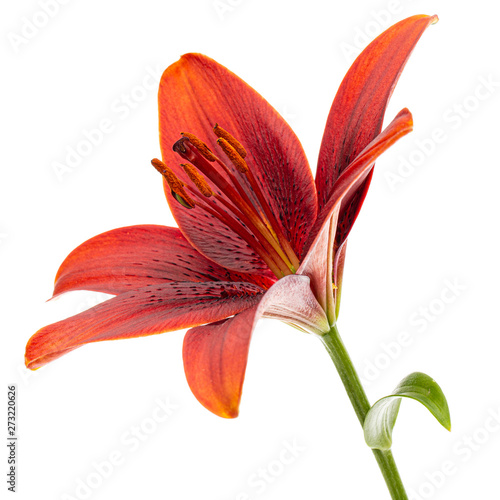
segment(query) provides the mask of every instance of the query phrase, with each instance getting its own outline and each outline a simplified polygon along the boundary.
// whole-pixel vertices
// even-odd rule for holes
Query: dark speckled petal
[[[175,281],[190,281],[194,282],[215,281],[234,281],[254,283],[264,288],[269,288],[275,280],[258,274],[253,275],[231,272],[198,253],[184,237],[178,228],[153,225],[141,225],[120,228],[103,233],[88,240],[71,252],[61,265],[56,276],[54,296],[73,290],[88,290],[114,294],[118,294],[152,284],[163,284]]]
[[[26,366],[31,369],[35,369],[85,344],[101,341],[142,337],[199,325],[214,321],[218,321],[253,306],[258,303],[265,291],[259,287],[249,283],[221,282],[173,282],[161,285],[152,285],[122,294],[81,313],[43,328],[34,334],[29,341],[26,348]]]
[[[180,137],[180,132],[188,132],[195,135],[224,159],[223,153],[216,144],[217,137],[211,128],[217,123],[235,137],[247,151],[246,161],[279,223],[285,236],[291,243],[296,254],[300,256],[305,239],[317,212],[316,188],[309,166],[300,142],[284,119],[256,92],[237,76],[213,60],[201,54],[186,54],[164,72],[160,85],[159,98],[160,144],[164,161],[182,178],[183,174],[179,166],[181,159],[172,150],[172,146]],[[256,268],[255,256],[244,242],[232,231],[224,228],[224,224],[208,214],[203,214],[199,209],[187,210],[167,195],[171,209],[183,233],[199,248],[201,252],[220,264],[231,269],[250,272]],[[221,234],[221,241],[228,240],[227,252],[221,244],[212,244],[212,238]]]

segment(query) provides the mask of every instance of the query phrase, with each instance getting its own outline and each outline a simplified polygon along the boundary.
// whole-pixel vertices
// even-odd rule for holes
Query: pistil
[[[181,135],[189,140],[202,155],[204,157],[208,160],[212,162],[216,160],[216,157],[205,143],[192,134],[184,132],[181,132]]]

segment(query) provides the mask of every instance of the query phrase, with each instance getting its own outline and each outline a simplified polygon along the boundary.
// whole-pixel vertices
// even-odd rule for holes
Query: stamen
[[[293,265],[281,248],[278,242],[270,231],[267,222],[263,222],[243,189],[232,172],[219,160],[216,161],[224,167],[226,172],[233,183],[238,189],[239,195],[227,181],[213,168],[212,164],[206,161],[201,155],[197,149],[192,146],[189,139],[186,137],[177,141],[173,146],[173,150],[183,158],[190,161],[201,173],[210,179],[218,189],[228,197],[238,208],[236,212],[234,206],[230,205],[216,193],[212,193],[214,197],[228,208],[252,230],[256,238],[265,246],[270,244],[272,248],[278,255],[276,260],[280,260],[284,261],[285,265],[294,272],[298,267]]]
[[[192,199],[186,192],[184,189],[184,184],[177,177],[171,169],[165,164],[160,160],[155,158],[150,162],[160,174],[161,173],[170,187],[172,196],[183,206],[190,209],[195,207],[195,203]]]
[[[216,159],[216,157],[204,142],[198,139],[195,135],[181,131],[181,135],[189,139],[191,142],[202,155],[205,158],[211,162],[214,162]]]
[[[210,197],[214,194],[212,190],[208,184],[202,176],[198,172],[195,167],[189,164],[180,164],[188,176],[202,194],[206,197]]]
[[[217,124],[216,124],[213,130],[216,135],[220,138],[224,139],[235,149],[242,158],[246,157],[247,153],[245,149],[237,139],[235,138],[228,132]]]
[[[248,227],[260,244],[264,246],[280,269],[286,273],[290,272],[295,273],[299,266],[299,262],[290,244],[281,232],[274,216],[252,174],[246,163],[233,146],[222,137],[217,141],[230,159],[235,161],[235,167],[246,174],[243,178],[237,175],[216,156],[216,163],[221,166],[231,183],[204,157],[191,141],[189,137],[185,136],[177,141],[173,146],[173,150],[190,163],[204,176],[208,178],[235,206],[228,206],[226,201],[214,192],[214,197],[228,208],[239,219]],[[249,188],[257,195],[258,203],[251,201],[242,183],[243,179],[250,182]],[[196,193],[191,186],[186,186],[190,191]],[[258,204],[264,208],[264,214],[262,211]],[[237,207],[237,211],[233,210]]]
[[[232,145],[224,138],[220,137],[217,142],[226,155],[233,164],[240,172],[244,174],[248,172],[248,167],[244,159]]]
[[[174,144],[172,149],[184,159],[188,161],[192,164],[218,188],[232,199],[238,201],[238,194],[227,180],[215,169],[213,165],[202,156],[198,149],[195,148],[187,137],[183,137]],[[225,166],[225,171],[236,187],[238,185],[234,176]],[[216,159],[219,164],[221,160]],[[247,203],[250,203],[249,199]]]

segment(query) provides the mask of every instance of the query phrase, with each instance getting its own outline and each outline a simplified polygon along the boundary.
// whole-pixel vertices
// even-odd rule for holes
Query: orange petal
[[[172,146],[184,131],[194,134],[215,152],[219,152],[213,128],[217,123],[235,137],[247,151],[245,160],[262,188],[265,197],[297,254],[299,254],[306,235],[308,221],[314,220],[317,210],[317,204],[314,180],[300,142],[286,122],[259,94],[233,73],[213,60],[201,54],[186,54],[164,72],[160,85],[159,96],[160,118],[160,140],[163,159],[182,179],[183,173],[178,165],[180,159],[172,150]],[[181,229],[190,241],[201,241],[198,237],[191,238],[189,234],[194,231],[203,232],[205,240],[221,233],[221,224],[212,217],[204,217],[200,220],[199,210],[186,210],[167,196],[173,213]],[[227,258],[245,259],[246,255],[239,256],[234,252],[228,252]],[[229,264],[220,262],[220,255],[215,253],[209,257],[225,266]],[[235,261],[235,265],[241,266],[241,262]],[[204,247],[203,254],[209,255]]]
[[[226,418],[234,418],[238,416],[242,389],[246,367],[250,340],[254,324],[257,307],[253,307],[231,318],[218,322],[190,329],[185,336],[183,348],[183,354],[185,373],[191,390],[201,404],[216,415]]]
[[[186,377],[191,390],[200,403],[216,415],[227,418],[235,418],[238,414],[252,332],[259,318],[264,316],[292,323],[303,329],[319,333],[326,331],[329,327],[325,314],[311,290],[309,277],[292,275],[281,279],[268,290],[258,305],[223,321],[194,328],[188,331],[184,340],[183,355]]]

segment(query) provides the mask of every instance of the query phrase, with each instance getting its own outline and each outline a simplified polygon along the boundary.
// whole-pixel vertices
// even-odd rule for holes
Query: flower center
[[[187,178],[184,182],[166,165],[158,159],[152,160],[153,166],[162,174],[169,186],[173,197],[186,209],[200,209],[217,218],[236,233],[259,255],[278,278],[295,273],[300,263],[288,239],[284,236],[282,227],[278,222],[259,184],[246,160],[247,152],[237,139],[217,124],[212,129],[218,138],[217,143],[227,159],[223,161],[202,141],[192,134],[183,132],[182,137],[173,146],[173,150],[189,163],[180,164]]]

